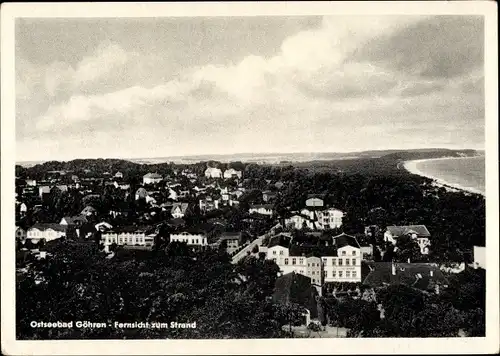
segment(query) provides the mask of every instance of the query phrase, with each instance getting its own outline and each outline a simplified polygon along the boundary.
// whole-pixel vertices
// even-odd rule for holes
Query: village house
[[[308,194],[307,199],[305,202],[306,207],[323,207],[324,205],[324,197],[323,195],[315,194]]]
[[[384,234],[384,241],[390,242],[395,245],[399,236],[407,236],[417,241],[419,247],[421,251],[421,254],[429,254],[429,247],[431,244],[429,239],[430,235],[428,230],[425,225],[410,225],[406,226],[388,226]]]
[[[81,226],[87,223],[88,223],[88,221],[85,215],[78,215],[71,217],[67,216],[62,218],[59,224],[62,225],[77,227]]]
[[[111,230],[113,227],[112,225],[106,222],[102,222],[95,224],[95,227],[96,231],[100,231],[103,232]]]
[[[170,242],[178,242],[185,243],[189,246],[194,246],[203,247],[208,245],[207,238],[205,232],[194,230],[189,230],[171,234],[170,237]]]
[[[119,183],[116,181],[114,181],[113,184],[115,188],[123,190],[127,190],[130,189],[130,184],[124,183]]]
[[[110,231],[103,233],[101,237],[106,252],[109,252],[109,248],[113,243],[120,246],[133,246],[152,247],[154,243],[155,233],[154,229],[150,227],[145,227],[125,226],[127,227],[116,228]]]
[[[273,216],[273,205],[271,204],[251,204],[249,208],[249,214],[254,214],[252,213],[268,216]]]
[[[227,179],[236,178],[241,179],[242,175],[242,172],[234,169],[232,168],[228,168],[230,169],[225,170],[223,175],[225,179]]]
[[[29,186],[36,187],[37,185],[37,181],[33,179],[26,179],[25,182],[26,185]]]
[[[164,178],[160,175],[156,173],[147,173],[147,174],[143,176],[143,184],[146,185],[151,184],[155,184],[160,183],[163,179]]]
[[[115,173],[114,177],[117,179],[123,179],[123,173],[118,171],[118,172]]]
[[[66,236],[67,232],[67,225],[64,225],[52,223],[43,223],[45,224],[39,223],[41,224],[36,224],[29,228],[27,232],[27,239],[31,240],[33,243],[37,243],[41,240],[50,241]]]
[[[222,172],[220,169],[211,167],[209,167],[205,170],[205,174],[204,172],[206,178],[222,178]]]
[[[267,250],[266,258],[274,261],[284,274],[292,272],[298,273],[311,278],[311,282],[316,285],[321,285],[328,282],[361,282],[361,264],[362,258],[359,245],[357,241],[353,236],[342,234],[333,238],[335,244],[329,248],[324,248],[323,252],[314,254],[308,253],[309,248],[301,246],[292,245],[290,249],[281,243],[270,244]]]
[[[19,205],[19,210],[21,214],[26,214],[28,210],[28,209],[27,205],[24,202]]]
[[[231,255],[237,250],[238,250],[242,243],[243,236],[242,232],[224,232],[218,239],[217,243],[215,244],[219,245],[224,242],[226,243],[226,249],[227,253]]]
[[[333,237],[335,248],[336,246],[337,252],[327,256],[322,256],[322,260],[324,268],[324,282],[361,282],[361,263],[363,259],[360,246],[356,238],[352,236],[343,233],[337,236]]]
[[[285,219],[285,225],[297,229],[301,229],[304,227],[315,230],[321,230],[338,228],[342,226],[342,220],[344,216],[343,212],[334,208],[324,208],[320,205],[317,207],[308,207],[301,210],[300,213],[293,215]]]
[[[214,210],[219,209],[220,200],[218,199],[213,199],[212,197],[208,196],[203,199],[200,199],[199,202],[200,211],[205,212],[211,211]]]
[[[188,209],[189,205],[188,203],[174,203],[171,210],[171,214],[173,218],[183,218],[185,215]]]

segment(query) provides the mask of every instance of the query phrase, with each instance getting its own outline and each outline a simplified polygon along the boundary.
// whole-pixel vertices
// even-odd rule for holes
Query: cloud
[[[30,118],[30,125],[23,125],[22,137],[53,136],[60,139],[61,145],[76,146],[67,137],[81,138],[86,143],[77,147],[91,155],[102,143],[88,148],[88,133],[99,135],[120,153],[126,151],[130,141],[141,132],[149,144],[142,144],[143,155],[151,155],[151,150],[177,150],[176,154],[233,151],[312,151],[399,147],[410,145],[438,146],[451,140],[457,144],[480,144],[484,138],[481,129],[484,125],[484,78],[481,57],[476,53],[480,49],[481,19],[404,17],[325,17],[320,27],[295,34],[285,39],[277,53],[268,57],[250,54],[237,63],[211,64],[187,68],[173,77],[168,62],[168,52],[164,55],[124,51],[119,44],[106,43],[97,48],[93,55],[82,59],[75,67],[56,62],[45,68],[44,77],[26,75],[37,71],[25,63],[26,73],[19,73],[18,98],[26,98],[43,84],[50,99],[43,114]],[[464,36],[471,44],[455,37]],[[440,31],[434,31],[439,23]],[[137,156],[139,151],[130,150]]]

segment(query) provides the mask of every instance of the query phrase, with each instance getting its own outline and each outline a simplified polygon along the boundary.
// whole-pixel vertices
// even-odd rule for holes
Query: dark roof
[[[107,233],[143,233],[147,234],[153,232],[155,229],[155,227],[149,226],[138,226],[131,225],[127,226],[115,227],[108,231]]]
[[[30,227],[30,229],[36,229],[44,231],[50,229],[57,231],[66,232],[67,230],[67,226],[54,223],[37,223]]]
[[[228,240],[241,239],[243,235],[243,233],[241,232],[224,232],[219,236],[219,240]]]
[[[309,194],[307,195],[307,199],[316,198],[324,200],[326,196],[327,195],[322,193],[320,194],[312,193],[314,194]]]
[[[257,209],[262,208],[269,209],[273,209],[273,205],[271,204],[251,204],[250,207],[250,209]]]
[[[303,255],[307,257],[314,256],[319,257],[326,256],[330,256],[334,257],[338,256],[337,251],[337,246],[329,246],[307,245],[292,245],[289,252],[289,256],[301,256]]]
[[[317,316],[317,308],[315,298],[317,291],[311,284],[311,279],[303,275],[292,272],[284,275],[276,279],[274,292],[272,298],[274,302],[284,304],[295,303],[309,310],[313,319]]]
[[[406,226],[388,226],[387,229],[393,236],[400,236],[415,233],[419,236],[429,237],[430,235],[429,231],[428,230],[425,225],[410,225]]]
[[[333,237],[334,241],[338,249],[339,248],[346,246],[351,246],[355,247],[360,248],[360,246],[355,237],[344,233],[341,234]]]
[[[269,241],[268,248],[274,247],[280,245],[278,246],[288,247],[289,243],[291,239],[291,236],[285,233],[279,233],[279,234],[272,236]]]
[[[180,226],[185,225],[185,220],[181,218],[173,218],[167,221],[167,223],[168,225],[176,227],[176,226]]]
[[[375,262],[367,264],[371,270],[363,281],[363,284],[373,287],[379,287],[391,284],[402,284],[425,290],[431,288],[435,283],[442,284],[446,284],[447,282],[446,278],[437,265],[426,263],[394,263],[395,275],[392,274],[392,269],[393,263],[389,262]]]

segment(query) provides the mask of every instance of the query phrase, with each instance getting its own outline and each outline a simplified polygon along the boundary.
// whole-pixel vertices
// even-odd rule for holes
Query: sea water
[[[431,160],[423,160],[416,163],[416,169],[424,175],[436,178],[451,186],[471,190],[475,190],[484,194],[485,190],[485,156],[478,156],[476,157],[452,158],[447,158]]]

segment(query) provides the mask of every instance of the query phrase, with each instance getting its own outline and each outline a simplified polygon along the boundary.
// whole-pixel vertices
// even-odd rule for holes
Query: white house
[[[346,234],[342,234],[334,237],[334,242],[337,249],[337,253],[329,256],[322,256],[322,260],[324,268],[324,282],[361,282],[361,267],[362,255],[360,246],[355,237]]]
[[[309,217],[309,216],[299,214],[295,214],[285,219],[285,226],[292,227],[292,228],[300,230],[301,229],[305,226],[311,229],[314,229],[314,223]]]
[[[114,177],[118,179],[122,179],[123,177],[123,173],[121,172],[116,172],[114,176]]]
[[[409,225],[407,226],[388,226],[384,234],[384,240],[393,244],[396,244],[397,238],[404,235],[408,236],[417,241],[421,251],[421,254],[429,254],[429,247],[431,244],[429,239],[430,235],[428,230],[425,225]]]
[[[306,200],[305,205],[308,207],[323,207],[324,205],[324,200],[318,197],[312,196],[311,196]]]
[[[156,173],[147,173],[147,174],[143,176],[143,183],[144,185],[151,184],[155,184],[161,182],[163,179],[164,178],[160,175]]]
[[[171,214],[173,217],[174,218],[182,218],[184,217],[189,206],[189,204],[187,203],[174,203],[171,210]]]
[[[26,214],[28,209],[26,204],[25,203],[21,203],[20,206],[20,213],[22,214]]]
[[[121,246],[125,245],[132,246],[136,246],[151,247],[154,243],[154,239],[155,235],[151,229],[144,229],[133,227],[126,227],[113,231],[109,231],[102,234],[102,241],[104,245],[106,251],[109,251],[109,246],[114,243]]]
[[[266,258],[275,262],[280,269],[281,274],[287,274],[293,272],[309,277],[312,284],[318,285],[322,285],[322,273],[321,258],[314,256],[302,256],[290,255],[290,252],[288,248],[280,245],[276,245],[267,249]]]
[[[192,246],[206,246],[208,245],[207,240],[207,238],[203,233],[199,232],[189,232],[185,231],[180,233],[172,234],[170,236],[170,242],[185,242],[187,245]]]
[[[53,224],[48,223],[46,224],[36,224],[28,229],[26,238],[31,240],[34,243],[38,243],[40,240],[45,239],[45,241],[50,241],[66,236],[67,230],[67,225]]]
[[[225,179],[230,179],[234,177],[241,179],[242,175],[242,172],[234,169],[232,168],[225,170],[223,175]]]
[[[218,209],[219,208],[220,200],[218,199],[213,199],[212,197],[208,196],[204,199],[200,199],[199,202],[200,211],[205,212]]]
[[[205,171],[205,177],[210,178],[222,178],[222,172],[220,169],[211,167],[208,167]]]
[[[290,226],[296,229],[301,229],[305,226],[310,229],[317,230],[333,229],[342,226],[342,220],[344,216],[343,212],[334,208],[318,209],[309,207],[301,210],[299,214],[293,215],[285,220],[285,225]]]
[[[98,231],[105,231],[110,230],[114,227],[112,225],[106,222],[101,222],[95,225],[95,229]]]
[[[249,210],[249,214],[256,213],[261,215],[272,216],[273,214],[273,205],[269,204],[256,204],[254,205],[250,205]]]

